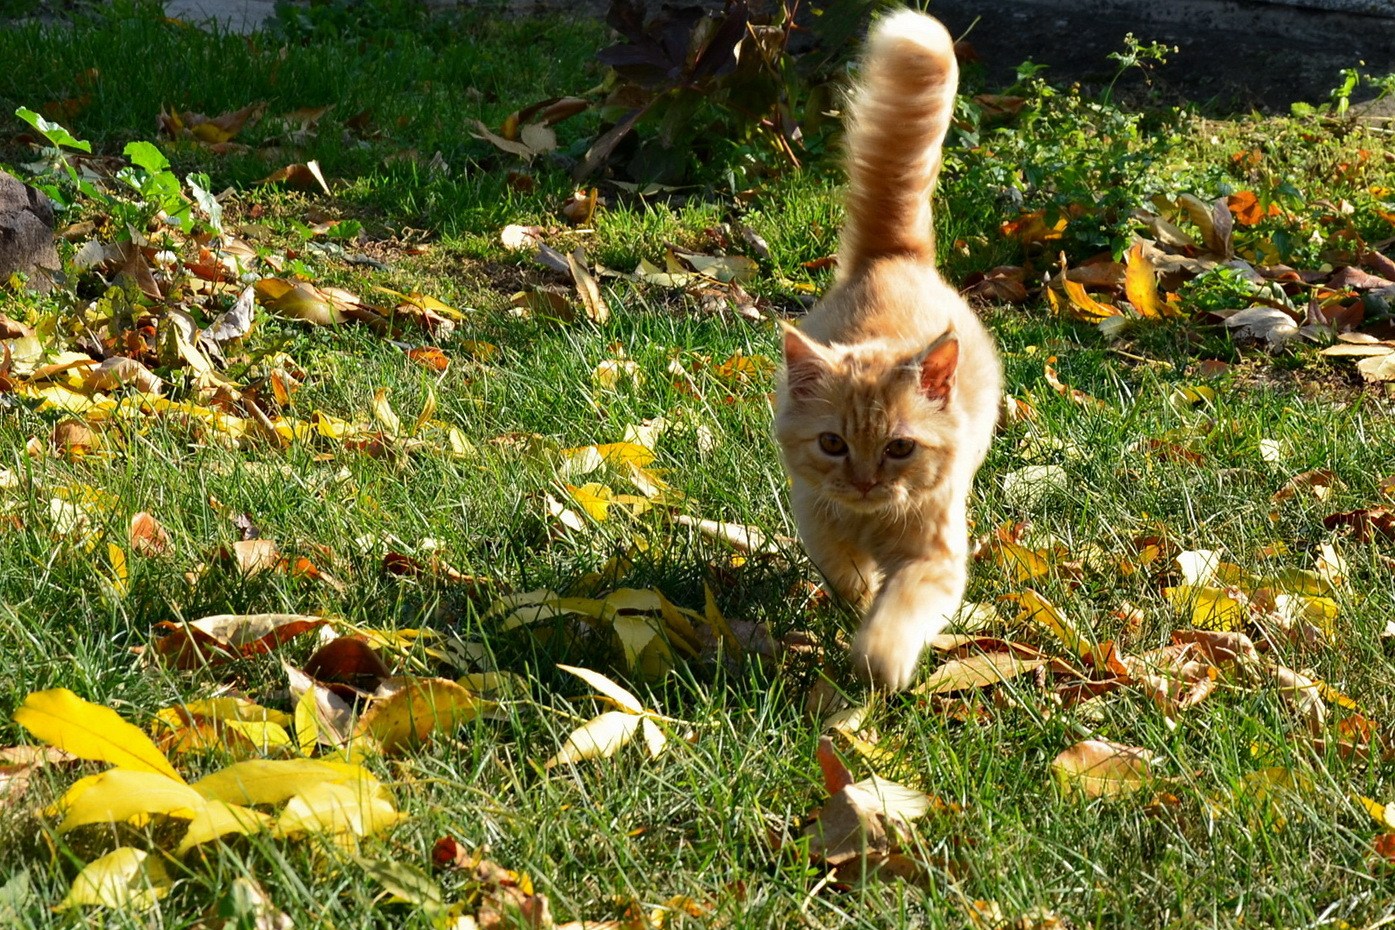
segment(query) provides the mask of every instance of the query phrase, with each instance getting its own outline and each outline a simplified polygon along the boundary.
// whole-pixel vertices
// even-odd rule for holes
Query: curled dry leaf
[[[107,359],[87,372],[85,387],[89,392],[111,392],[125,386],[131,386],[139,391],[151,394],[160,394],[164,388],[164,382],[138,361],[124,356],[115,356]]]
[[[354,730],[355,737],[371,737],[384,753],[392,754],[424,743],[436,732],[447,734],[495,707],[493,702],[483,700],[456,682],[437,678],[401,678],[384,680],[378,687],[379,693],[388,692],[387,696],[375,701],[359,719]]]
[[[146,851],[127,846],[123,846],[90,862],[79,872],[63,901],[53,909],[60,911],[96,906],[127,912],[147,910],[170,892],[172,883],[161,858]]]
[[[288,187],[301,190],[319,190],[328,195],[330,190],[317,161],[313,160],[306,163],[294,163],[279,169],[256,183],[261,184],[284,184]]]
[[[346,686],[353,691],[370,694],[376,691],[384,681],[392,676],[391,670],[376,650],[363,640],[352,636],[335,638],[318,649],[304,664],[304,671],[319,683]],[[341,691],[342,696],[350,696]]]
[[[326,625],[329,620],[313,615],[285,614],[256,614],[238,615],[228,614],[211,616],[188,622],[165,621],[155,624],[152,631],[160,631],[152,639],[151,648],[163,663],[179,669],[191,669],[221,664],[235,659],[269,653],[287,641]]]
[[[158,519],[148,512],[143,511],[132,515],[129,527],[129,540],[132,551],[139,555],[152,558],[168,554],[172,548],[172,542],[168,533]]]
[[[1031,672],[1048,664],[1051,660],[1044,656],[1033,658],[1024,658],[1012,652],[990,652],[982,654],[948,660],[941,665],[923,682],[914,689],[915,693],[929,695],[981,688],[998,684]]]
[[[810,838],[809,853],[826,864],[836,867],[849,862],[860,861],[873,869],[901,851],[901,839],[909,830],[909,823],[929,812],[935,804],[934,799],[919,791],[873,775],[867,779],[844,786],[832,795],[819,811],[817,820],[805,827],[804,835]]]
[[[1148,788],[1154,779],[1153,770],[1160,760],[1156,754],[1146,749],[1128,746],[1104,740],[1091,739],[1075,744],[1058,755],[1051,764],[1052,773],[1058,784],[1066,791],[1077,791],[1087,797],[1114,797],[1133,794]]]
[[[1366,543],[1378,538],[1395,539],[1395,513],[1383,506],[1377,506],[1340,513],[1332,514],[1323,519],[1323,525],[1329,529],[1344,527],[1350,528],[1354,539],[1359,542]]]

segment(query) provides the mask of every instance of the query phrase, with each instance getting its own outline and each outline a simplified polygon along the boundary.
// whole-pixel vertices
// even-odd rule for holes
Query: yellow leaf
[[[606,677],[588,669],[559,664],[557,667],[580,678],[612,701],[615,705],[631,715],[645,714],[645,710],[638,698]]]
[[[995,652],[958,659],[952,659],[942,664],[923,682],[914,689],[917,694],[933,694],[986,687],[1020,676],[1048,664],[1048,658],[1023,658],[1008,652]]]
[[[564,477],[573,477],[586,474],[608,464],[621,469],[631,465],[642,469],[652,463],[656,457],[653,451],[635,443],[621,442],[599,445],[593,445],[562,450],[561,455],[563,460],[561,472]]]
[[[1009,571],[1014,581],[1021,582],[1050,572],[1051,564],[1043,555],[1049,550],[1036,550],[1005,540],[997,540],[992,545],[995,560],[1003,568]]]
[[[1127,746],[1103,740],[1086,740],[1069,747],[1057,756],[1051,764],[1052,773],[1063,789],[1078,791],[1087,797],[1114,797],[1134,793],[1147,788],[1153,779],[1152,768],[1160,759],[1157,755],[1146,749]]]
[[[435,414],[437,407],[437,399],[433,388],[428,384],[426,388],[426,395],[422,409],[415,422],[412,431],[412,435],[419,433]]]
[[[1358,796],[1357,799],[1378,824],[1387,830],[1395,830],[1395,803],[1383,804],[1366,796]]]
[[[559,752],[544,764],[547,769],[560,764],[599,758],[609,758],[632,739],[644,718],[635,714],[621,711],[608,711],[597,716],[570,734]]]
[[[181,783],[185,780],[177,773],[167,758],[141,730],[124,720],[111,709],[83,700],[68,689],[59,688],[30,694],[14,715],[14,719],[37,739],[84,759],[108,763],[119,768],[157,773]]]
[[[119,848],[87,864],[76,877],[66,897],[54,910],[61,911],[83,906],[97,906],[127,910],[146,910],[170,891],[171,883],[160,858],[151,858],[149,852],[129,847]]]
[[[294,726],[297,744],[302,754],[307,756],[313,753],[319,740],[319,730],[315,688],[305,690],[296,704],[294,714]]]
[[[1007,595],[1005,599],[1015,600],[1021,607],[1022,612],[1018,619],[1032,621],[1049,629],[1071,651],[1083,656],[1090,652],[1090,647],[1070,620],[1040,594],[1032,589],[1025,589],[1021,594]]]
[[[1102,320],[1121,315],[1121,311],[1112,305],[1100,303],[1090,296],[1081,284],[1068,278],[1062,278],[1061,282],[1071,305],[1074,309],[1072,315],[1086,322],[1097,323]]]
[[[1141,317],[1155,319],[1162,318],[1169,315],[1169,310],[1160,298],[1155,271],[1145,254],[1142,243],[1137,243],[1128,251],[1126,259],[1125,291],[1127,297]]]
[[[273,826],[272,817],[255,810],[219,801],[205,801],[202,807],[195,812],[176,851],[176,855],[182,855],[192,848],[228,835],[248,835],[268,830]]]
[[[204,798],[189,785],[152,772],[113,768],[77,783],[56,803],[64,818],[56,831],[61,835],[77,827],[93,824],[124,823],[140,815],[160,815],[189,819],[206,804]]]
[[[281,760],[249,760],[233,764],[194,783],[191,787],[203,798],[241,805],[276,805],[320,783],[362,784],[365,791],[379,787],[375,778],[360,765],[312,759],[285,759]]]
[[[568,495],[593,519],[600,522],[606,520],[613,495],[610,489],[602,484],[592,482],[581,486],[565,485]]]
[[[371,787],[361,782],[344,784],[325,781],[310,786],[290,799],[277,820],[276,831],[279,836],[293,836],[309,833],[324,833],[335,835],[367,836],[381,832],[399,822],[402,817],[380,786]]]
[[[642,653],[658,635],[656,622],[650,618],[633,614],[617,615],[613,620],[612,625],[620,641],[627,667],[633,672],[637,667]]]
[[[656,758],[667,749],[667,736],[659,726],[649,717],[643,717],[641,724],[641,729],[650,758]]]
[[[257,281],[254,286],[258,298],[262,305],[270,311],[284,317],[317,325],[335,325],[344,323],[347,319],[343,313],[327,295],[314,286],[306,282],[294,282],[279,278],[266,278]]]
[[[391,436],[398,436],[402,430],[400,420],[392,408],[387,398],[388,390],[384,388],[380,388],[375,391],[372,407],[374,416],[383,427],[387,434]]]
[[[492,702],[482,700],[456,682],[438,678],[402,679],[403,686],[389,697],[374,703],[359,719],[355,729],[355,736],[372,736],[384,753],[391,753],[425,742],[437,729],[447,734],[495,706]]]
[[[233,721],[271,723],[284,727],[292,724],[291,716],[281,711],[265,707],[243,698],[224,697],[194,701],[165,708],[156,713],[156,719],[174,727],[182,725],[181,711],[188,715],[206,717],[220,722]]]
[[[127,559],[125,552],[121,547],[109,542],[108,547],[108,556],[112,569],[113,576],[112,581],[112,588],[118,597],[125,597],[129,590],[129,577]]]
[[[1165,594],[1176,610],[1190,613],[1192,626],[1202,630],[1231,631],[1244,627],[1247,604],[1243,594],[1236,589],[1182,585],[1165,589]]]

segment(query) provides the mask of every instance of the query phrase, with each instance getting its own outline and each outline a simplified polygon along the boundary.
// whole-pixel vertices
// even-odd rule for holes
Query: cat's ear
[[[828,373],[829,368],[823,348],[805,336],[795,327],[782,323],[784,334],[783,342],[787,384],[792,397],[809,397]]]
[[[949,330],[930,345],[916,360],[920,392],[930,401],[947,404],[956,379],[959,359],[959,344],[956,334]]]

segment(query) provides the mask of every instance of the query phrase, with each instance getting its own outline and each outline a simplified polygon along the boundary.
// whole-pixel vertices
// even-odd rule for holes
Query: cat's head
[[[844,347],[823,345],[788,327],[784,340],[785,373],[776,420],[776,433],[789,472],[808,483],[822,502],[858,512],[899,510],[940,482],[952,457],[957,428],[953,404],[959,360],[959,342],[952,330],[914,353],[897,352],[878,345]]]

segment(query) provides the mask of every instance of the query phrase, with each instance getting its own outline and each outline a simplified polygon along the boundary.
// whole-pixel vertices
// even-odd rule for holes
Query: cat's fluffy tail
[[[853,275],[879,256],[906,255],[934,260],[934,244],[929,197],[940,168],[942,143],[952,118],[958,71],[950,35],[937,20],[907,9],[880,20],[870,32],[863,55],[861,80],[854,94],[847,138],[849,186],[846,202],[846,218],[839,255],[839,276]]]

